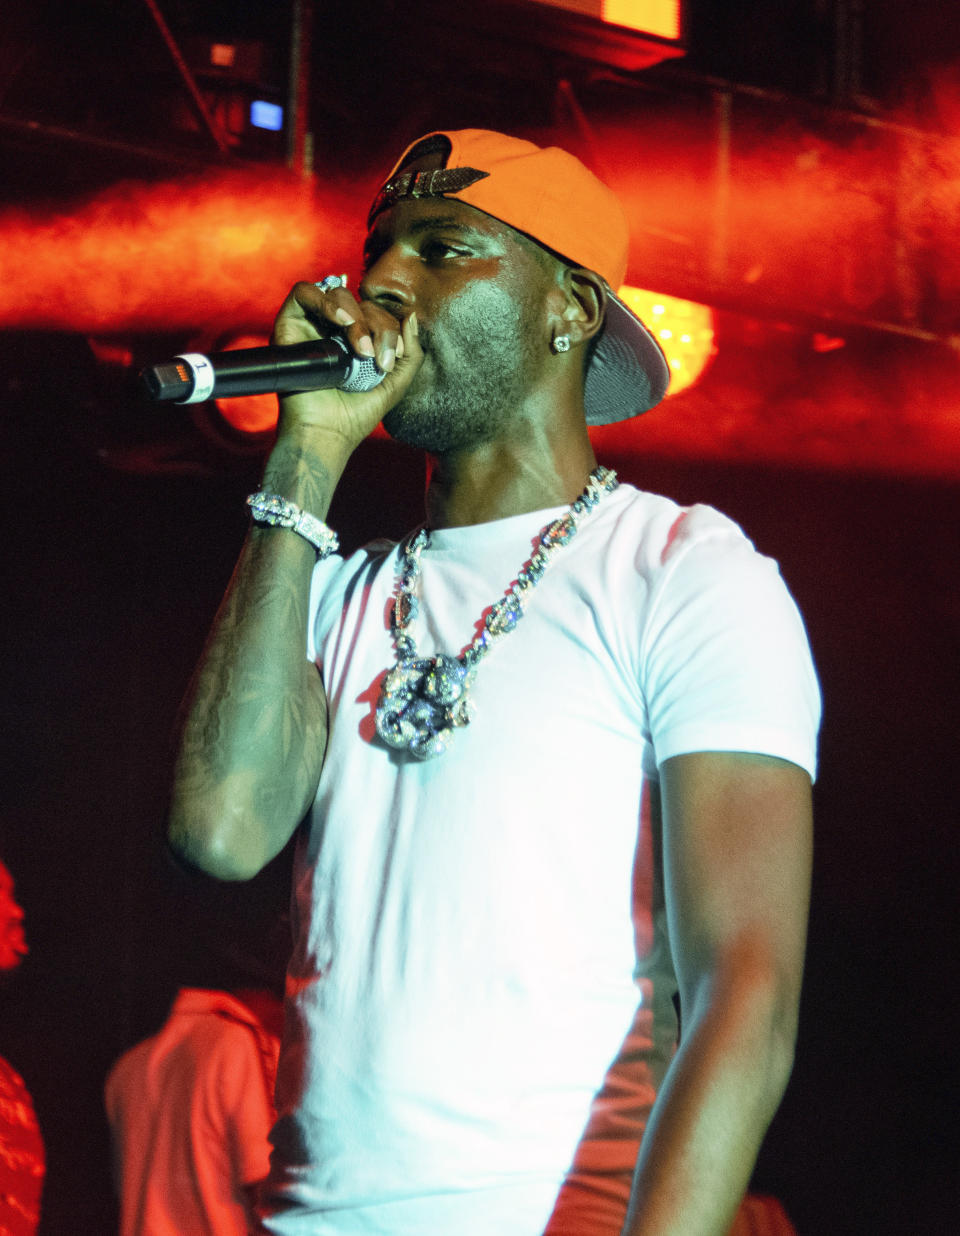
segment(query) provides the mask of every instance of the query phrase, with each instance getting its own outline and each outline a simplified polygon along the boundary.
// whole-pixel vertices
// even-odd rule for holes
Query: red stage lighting
[[[260,394],[217,400],[213,401],[218,413],[230,428],[240,435],[262,436],[276,428],[278,414],[278,403],[276,394]],[[263,334],[244,333],[232,336],[225,342],[218,344],[214,351],[227,351],[266,346],[270,340]]]
[[[619,289],[619,296],[641,319],[654,334],[667,359],[671,373],[668,397],[692,386],[701,377],[716,351],[713,312],[708,306],[626,285]]]

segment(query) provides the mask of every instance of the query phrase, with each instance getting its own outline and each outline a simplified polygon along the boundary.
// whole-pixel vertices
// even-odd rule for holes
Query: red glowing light
[[[703,374],[716,351],[713,312],[708,306],[626,285],[619,289],[618,295],[641,319],[653,333],[665,355],[671,372],[668,397],[692,386]]]
[[[343,184],[327,171],[308,183],[272,167],[164,184],[122,183],[57,215],[0,210],[0,329],[71,331],[87,337],[97,359],[113,369],[162,359],[173,351],[216,351],[228,331],[265,332],[293,281],[353,269],[362,245],[364,208],[377,179]],[[673,318],[674,302],[662,295],[622,292],[663,343],[674,376],[669,394],[686,393],[662,412],[593,431],[598,449],[686,457],[788,462],[795,465],[960,476],[960,447],[955,397],[957,348],[911,352],[844,338],[838,327],[801,328],[795,352],[771,345],[779,359],[775,381],[753,358],[773,337],[745,326],[742,338],[725,343],[726,363],[710,384],[694,385],[715,352],[710,317]],[[768,144],[732,185],[731,209],[740,223],[730,238],[751,237],[739,270],[751,288],[784,280],[784,297],[808,288],[815,309],[831,295],[854,236],[871,234],[871,215],[886,216],[870,194],[851,193],[859,163],[845,164],[846,152],[833,152],[845,175],[799,175],[793,145],[772,156]],[[651,282],[664,268],[658,252],[699,240],[706,249],[704,192],[691,167],[654,145],[639,159],[637,132],[625,129],[604,134],[602,160],[632,222],[631,270],[647,272]],[[918,232],[936,239],[938,294],[954,304],[960,279],[945,228],[955,214],[960,184],[960,143],[938,147],[944,168],[932,177],[929,162],[908,166],[903,210]],[[249,453],[260,450],[275,415],[275,400],[268,410],[238,417],[230,403],[197,405],[194,416],[216,443]],[[158,331],[181,339],[154,357],[141,356],[129,337]],[[872,240],[865,252],[883,253]],[[869,163],[862,179],[873,184]]]
[[[85,333],[201,328],[217,330],[244,322],[269,324],[294,281],[317,278],[327,270],[348,267],[363,245],[362,213],[352,208],[352,196],[327,180],[322,200],[309,183],[279,170],[224,174],[171,184],[121,183],[67,214],[39,219],[18,210],[0,213],[0,327],[76,330]]]
[[[236,432],[247,435],[263,435],[275,429],[278,417],[278,403],[276,394],[260,394],[214,401],[220,416]],[[233,337],[217,350],[227,351],[265,346],[270,341],[265,335],[241,334]]]
[[[821,331],[816,331],[811,338],[811,345],[814,352],[821,353],[836,351],[846,346],[846,341],[844,337],[831,334]]]

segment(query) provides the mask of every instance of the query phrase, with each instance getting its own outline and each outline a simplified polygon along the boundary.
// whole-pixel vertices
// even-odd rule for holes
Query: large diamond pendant
[[[408,751],[422,761],[440,755],[447,749],[455,728],[467,725],[471,718],[471,706],[468,698],[469,676],[467,669],[457,657],[440,655],[430,659],[408,660],[399,663],[386,674],[376,712],[376,727],[379,738],[395,749]]]

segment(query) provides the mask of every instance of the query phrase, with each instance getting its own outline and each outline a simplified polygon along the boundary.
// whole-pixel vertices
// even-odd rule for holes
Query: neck
[[[579,495],[597,462],[584,424],[581,432],[565,435],[560,445],[546,437],[536,442],[526,441],[522,444],[495,442],[455,455],[431,458],[429,465],[426,504],[428,526],[439,528],[479,524],[528,512],[568,504]]]

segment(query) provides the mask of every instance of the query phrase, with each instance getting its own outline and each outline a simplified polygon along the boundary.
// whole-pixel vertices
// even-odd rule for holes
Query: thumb
[[[424,358],[424,354],[419,342],[419,325],[416,313],[412,312],[403,320],[395,364],[380,384],[364,396],[372,415],[376,415],[377,423],[401,400],[419,370]]]

